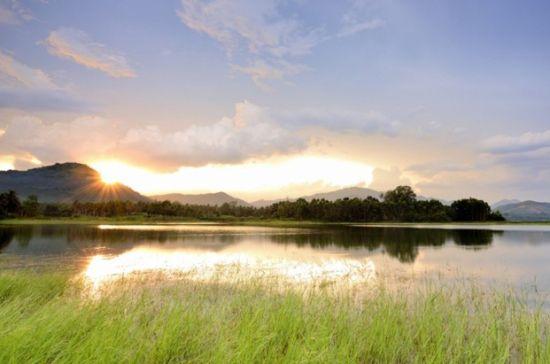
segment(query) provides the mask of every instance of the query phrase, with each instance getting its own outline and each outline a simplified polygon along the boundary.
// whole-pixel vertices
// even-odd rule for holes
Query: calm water
[[[550,292],[550,226],[524,225],[491,225],[467,226],[463,225],[367,226],[296,228],[245,227],[221,225],[83,226],[73,225],[36,225],[32,226],[0,226],[0,269],[18,269],[22,268],[67,270],[87,273],[91,280],[100,280],[112,275],[154,270],[183,271],[209,269],[225,264],[243,263],[254,271],[260,271],[264,267],[300,279],[328,274],[335,278],[357,274],[375,274],[369,279],[380,279],[380,277],[413,278],[428,274],[435,274],[441,277],[474,277],[480,281],[502,283],[546,293]]]

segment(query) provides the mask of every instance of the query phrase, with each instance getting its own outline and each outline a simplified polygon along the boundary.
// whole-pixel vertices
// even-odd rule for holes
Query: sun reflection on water
[[[186,278],[195,280],[204,281],[212,280],[228,282],[235,282],[243,279],[259,277],[264,278],[276,277],[292,283],[300,284],[324,281],[354,283],[368,282],[373,280],[376,275],[375,264],[370,260],[362,260],[342,258],[326,258],[313,261],[296,260],[280,258],[273,258],[241,252],[210,252],[187,250],[176,251],[154,248],[140,247],[113,257],[98,255],[92,257],[84,273],[85,278],[96,288],[120,278],[127,277],[141,273],[161,273],[167,276],[174,274],[185,274]]]

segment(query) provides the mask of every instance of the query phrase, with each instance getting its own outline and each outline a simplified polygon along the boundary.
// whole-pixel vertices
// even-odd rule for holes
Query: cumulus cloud
[[[9,123],[0,139],[0,153],[14,156],[17,162],[24,162],[31,156],[37,160],[47,163],[66,161],[80,161],[84,156],[88,158],[96,156],[107,155],[116,145],[116,136],[121,134],[109,120],[102,118],[90,116],[80,117],[70,122],[63,122],[45,123],[39,118],[28,116],[16,117]],[[109,130],[110,136],[106,137],[106,130]]]
[[[135,71],[129,66],[125,57],[121,54],[109,49],[104,45],[94,41],[84,32],[80,30],[71,28],[60,28],[50,33],[48,37],[43,42],[51,54],[63,58],[69,59],[88,68],[96,69],[116,78],[129,78],[136,77]]]
[[[233,163],[256,157],[265,157],[277,154],[293,152],[303,149],[306,145],[305,140],[295,135],[273,122],[262,108],[248,102],[241,102],[236,105],[234,117],[225,117],[215,123],[206,125],[194,125],[184,130],[172,132],[164,132],[154,126],[130,130],[120,142],[119,147],[125,154],[132,155],[140,159],[153,159],[158,162],[174,166],[181,165],[198,165],[210,163]]]
[[[23,63],[17,60],[9,54],[1,50],[0,51],[0,107],[36,110],[70,110],[81,109],[85,107],[83,103],[73,96],[65,89],[57,85],[48,74],[41,70],[30,67]]]
[[[310,127],[343,128],[347,122],[347,128],[370,134],[382,134],[393,133],[393,129],[380,120],[381,116],[347,112],[315,112],[311,110],[288,112],[273,111],[246,101],[236,103],[234,113],[210,124],[193,124],[180,129],[163,129],[155,124],[136,126],[126,122],[115,121],[99,117],[85,116],[66,122],[45,123],[35,117],[19,117],[12,120],[5,128],[4,134],[0,136],[0,153],[20,156],[27,153],[46,163],[68,160],[85,161],[112,158],[117,158],[158,169],[172,169],[182,166],[197,166],[212,163],[232,164],[251,159],[258,159],[300,152],[310,147],[312,133]]]
[[[343,19],[341,28],[330,33],[323,24],[308,25],[299,17],[284,13],[284,1],[276,0],[259,1],[251,0],[237,0],[233,1],[219,0],[204,1],[192,0],[181,0],[181,8],[176,12],[183,23],[191,29],[209,36],[220,43],[231,58],[239,57],[248,60],[232,66],[234,70],[249,75],[255,83],[266,89],[266,81],[279,80],[303,71],[306,67],[296,62],[297,58],[309,54],[315,46],[330,39],[348,36],[363,31],[383,26],[384,22],[379,19],[366,19],[364,12],[358,12],[360,2],[353,2],[350,10],[356,9],[346,13]]]
[[[186,129],[173,131],[161,130],[157,125],[135,128],[103,118],[88,116],[78,118],[70,122],[45,123],[35,117],[20,117],[11,121],[0,137],[1,144],[0,153],[15,156],[19,159],[30,154],[45,163],[49,163],[68,160],[81,161],[109,158],[119,158],[139,164],[143,164],[156,168],[173,169],[180,166],[202,165],[210,163],[234,163],[256,157],[263,157],[299,151],[306,147],[305,139],[272,122],[263,109],[251,103],[244,102],[236,104],[235,113],[232,117],[225,117],[215,123],[204,125],[192,125]]]

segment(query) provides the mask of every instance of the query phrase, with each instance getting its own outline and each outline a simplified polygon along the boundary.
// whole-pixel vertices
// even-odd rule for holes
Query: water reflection
[[[430,225],[419,228],[407,226],[284,228],[250,227],[222,225],[87,226],[69,225],[0,226],[0,268],[14,268],[32,266],[54,266],[59,269],[88,270],[91,277],[108,276],[115,271],[124,274],[146,270],[166,269],[183,271],[200,270],[205,274],[210,270],[241,264],[257,271],[262,267],[266,271],[301,277],[322,274],[337,277],[347,275],[364,268],[372,261],[379,271],[407,270],[412,271],[447,269],[452,266],[487,277],[498,277],[511,274],[515,277],[535,277],[550,283],[550,274],[547,264],[550,254],[550,227],[523,226],[489,226],[484,230],[481,226],[452,228]]]
[[[95,248],[103,248],[112,254],[120,253],[139,244],[156,244],[179,243],[188,247],[193,246],[202,249],[219,250],[248,238],[252,235],[259,241],[267,241],[277,244],[292,245],[301,247],[305,246],[317,249],[326,249],[335,248],[349,250],[381,251],[405,263],[414,263],[420,247],[440,247],[450,243],[465,247],[486,248],[491,244],[495,236],[502,236],[504,231],[473,230],[416,229],[383,227],[369,228],[284,229],[276,228],[225,226],[172,226],[168,225],[156,226],[98,226],[100,227],[44,225],[40,226],[0,227],[0,252],[9,252],[17,254],[57,254],[84,253]],[[545,240],[547,233],[538,237]]]
[[[252,235],[259,241],[267,241],[277,244],[290,245],[324,250],[332,248],[354,250],[380,251],[405,263],[415,262],[420,247],[440,247],[452,243],[461,246],[480,249],[488,247],[492,243],[495,236],[502,236],[504,231],[474,230],[418,229],[385,227],[365,228],[286,229],[257,227],[188,225],[176,226],[171,225],[151,226],[76,226],[37,225],[33,226],[0,227],[0,253],[5,252],[16,254],[83,254],[95,248],[105,249],[108,253],[117,254],[140,244],[157,244],[178,243],[190,247],[211,250],[219,250],[248,238]],[[547,240],[547,232],[534,237],[540,240]]]
[[[94,288],[118,278],[130,276],[137,273],[185,274],[188,279],[207,281],[211,280],[233,282],[256,277],[266,278],[283,279],[288,283],[329,282],[363,283],[371,281],[375,276],[375,264],[369,260],[335,259],[334,258],[320,259],[316,257],[312,259],[294,259],[271,257],[264,253],[247,251],[241,252],[226,252],[218,253],[190,250],[170,250],[154,248],[136,248],[114,257],[93,256],[84,272],[85,277],[92,283]]]

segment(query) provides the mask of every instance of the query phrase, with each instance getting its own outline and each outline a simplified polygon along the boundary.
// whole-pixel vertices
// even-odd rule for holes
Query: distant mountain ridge
[[[517,199],[504,199],[492,204],[491,208],[495,210],[503,206],[513,204],[520,203],[521,201]]]
[[[87,202],[92,202],[113,200],[132,201],[148,201],[148,198],[120,183],[112,184],[103,183],[100,173],[85,164],[72,163],[57,163],[53,165],[21,171],[16,170],[0,171],[0,191],[15,190],[22,200],[30,195],[36,195],[41,202],[65,202],[69,203],[74,201]]]
[[[205,205],[218,206],[227,203],[242,206],[250,206],[250,204],[243,200],[232,196],[224,192],[218,192],[216,193],[194,194],[187,194],[175,193],[149,196],[152,200],[162,201],[166,200],[183,204],[196,205]]]
[[[550,221],[550,203],[546,202],[539,202],[530,200],[511,203],[498,206],[495,209],[501,212],[506,219],[514,221]]]
[[[348,187],[327,192],[308,195],[300,197],[308,201],[315,199],[324,199],[330,201],[346,198],[353,198],[364,199],[371,197],[381,200],[384,192],[362,187]],[[250,202],[250,205],[256,207],[265,207],[275,203],[287,200],[290,201],[294,201],[298,198],[293,198],[291,199],[259,200]],[[429,200],[429,198],[422,196],[416,196],[420,200]],[[444,205],[450,205],[449,201],[439,199]]]

